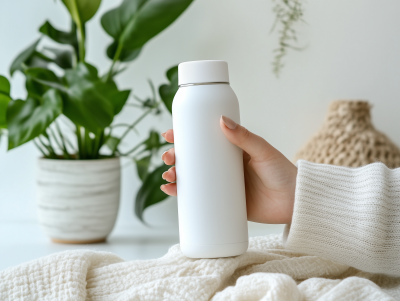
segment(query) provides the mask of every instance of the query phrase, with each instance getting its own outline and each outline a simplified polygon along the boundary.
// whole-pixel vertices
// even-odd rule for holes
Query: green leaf
[[[24,73],[28,76],[32,77],[31,78],[45,81],[58,83],[60,82],[58,77],[56,76],[54,72],[48,69],[47,69],[36,67],[32,68],[30,68],[26,69]]]
[[[10,93],[10,84],[7,78],[3,76],[0,75],[0,133],[1,131],[2,133],[2,129],[7,128],[7,124],[6,115],[8,104],[11,100]],[[0,134],[1,137],[1,133]]]
[[[1,137],[2,129],[7,128],[7,110],[8,104],[11,100],[10,94],[10,90],[11,88],[10,83],[7,78],[1,75],[0,76],[0,135]]]
[[[100,6],[101,0],[62,0],[62,1],[69,11],[72,18],[76,24],[84,24],[94,16]]]
[[[111,124],[113,117],[121,111],[129,96],[130,90],[119,91],[115,83],[111,80],[107,82],[102,82],[98,75],[97,69],[89,64],[85,63],[79,63],[75,69],[66,71],[65,76],[66,81],[69,86],[67,92],[67,96],[64,101],[64,114],[74,122],[86,128],[93,133],[103,129]]]
[[[103,83],[99,82],[82,81],[74,84],[68,88],[68,96],[64,100],[64,114],[73,122],[82,126],[90,131],[95,133],[99,130],[101,130],[110,125],[113,120],[114,114],[114,109],[112,103],[106,96],[99,92],[102,87]]]
[[[140,159],[135,159],[136,166],[137,168],[137,172],[139,177],[143,182],[146,177],[148,173],[149,166],[151,161],[152,155],[148,155]]]
[[[155,151],[159,149],[165,145],[170,144],[167,142],[160,142],[160,135],[156,132],[153,130],[151,130],[149,136],[149,138],[142,143],[145,145],[145,149],[143,151],[149,150],[150,151]]]
[[[12,76],[16,70],[23,70],[23,65],[32,60],[36,60],[40,61],[40,57],[38,57],[34,58],[36,53],[36,48],[39,42],[40,42],[40,38],[37,40],[31,45],[16,57],[11,65],[10,70],[10,75]],[[38,61],[37,63],[33,65],[38,65]]]
[[[54,57],[52,60],[53,62],[63,69],[72,69],[73,67],[74,55],[72,51],[68,49],[59,49],[47,47],[43,48],[52,53]]]
[[[116,115],[121,112],[126,102],[127,101],[131,91],[127,90],[119,91],[115,82],[110,79],[108,82],[104,83],[104,81],[101,86],[100,84],[99,92],[106,96],[111,102],[113,104],[114,110],[114,115]]]
[[[47,20],[39,29],[39,31],[50,38],[57,43],[71,45],[75,48],[75,46],[76,48],[78,43],[76,33],[76,29],[75,25],[73,25],[70,32],[61,31],[53,27],[51,23]]]
[[[62,100],[58,91],[52,89],[43,94],[43,102],[42,104],[34,98],[28,98],[26,101],[20,100],[11,101],[8,107],[7,114],[9,150],[21,145],[33,139],[43,133],[46,129],[62,112]]]
[[[59,78],[55,75],[53,71],[47,69],[35,67],[36,68],[29,68],[24,71],[26,78],[26,87],[28,94],[28,98],[31,97],[41,101],[42,95],[52,87],[65,92],[65,88],[61,84]]]
[[[178,66],[174,66],[167,71],[166,75],[170,83],[169,84],[165,84],[159,87],[159,93],[162,100],[165,105],[170,113],[172,113],[172,105],[173,99],[175,95],[179,88],[178,83]]]
[[[75,23],[71,21],[71,28],[69,32],[61,31],[53,27],[49,21],[46,21],[39,29],[39,31],[50,38],[57,43],[69,45],[74,49],[76,56],[79,56],[79,47],[77,37],[76,28],[77,28]],[[56,51],[56,49],[52,48],[44,48],[51,51],[55,54],[56,58],[55,57],[54,62],[62,68],[66,69],[68,68],[72,68],[72,61],[73,61],[72,57],[73,55],[71,51],[67,50],[60,50]]]
[[[10,96],[8,96],[2,93],[0,93],[0,132],[2,128],[7,128],[7,123],[6,114],[8,105],[11,100]]]
[[[131,61],[135,59],[139,56],[140,53],[142,48],[138,48],[140,49],[131,50],[127,49],[122,49],[119,56],[119,60],[123,62],[126,62]],[[118,42],[113,42],[113,43],[109,45],[106,52],[108,57],[112,59],[113,59],[116,53],[118,45]]]
[[[42,96],[49,88],[48,86],[44,85],[43,84],[36,81],[32,78],[28,76],[27,75],[25,85],[27,92],[27,98],[33,98],[40,102],[41,102],[42,98]]]
[[[0,93],[5,94],[7,96],[11,95],[10,94],[10,84],[7,78],[3,76],[0,75]]]
[[[110,36],[114,38],[113,46],[109,46],[108,56],[113,59],[116,55],[119,59],[117,49],[119,49],[123,55],[124,60],[127,60],[129,51],[137,51],[145,45],[148,41],[166,28],[178,18],[185,10],[189,6],[193,0],[124,0],[120,6],[105,13],[101,19],[101,23],[104,29]]]
[[[116,137],[110,136],[109,136],[105,143],[105,144],[111,151],[113,155],[117,149],[118,146],[120,142],[120,139]]]
[[[162,201],[168,197],[165,193],[160,190],[160,186],[168,182],[162,179],[162,174],[169,169],[169,166],[163,164],[158,167],[152,172],[147,175],[143,183],[136,196],[135,205],[135,213],[138,218],[144,223],[143,214],[144,210],[150,206],[158,203]]]
[[[95,81],[99,80],[98,76],[98,72],[96,68],[93,66],[87,63],[78,63],[74,70],[67,70],[65,73],[65,78],[69,85],[72,85],[80,82],[83,80]]]

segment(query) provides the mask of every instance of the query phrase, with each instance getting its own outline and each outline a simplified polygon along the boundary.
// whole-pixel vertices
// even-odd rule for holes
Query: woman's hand
[[[297,171],[296,166],[292,163],[283,155],[262,138],[252,133],[229,118],[221,115],[220,126],[223,132],[229,141],[239,147],[243,150],[243,156],[245,183],[247,210],[248,220],[260,223],[282,224],[291,222],[293,210]],[[161,156],[166,165],[173,165],[175,162],[175,152],[173,147]],[[170,183],[160,187],[166,194],[176,196],[177,192],[176,183]],[[176,178],[175,166],[171,168],[163,174],[163,178],[169,182],[175,182]],[[169,142],[173,144],[174,140],[173,130],[169,130],[161,135]]]

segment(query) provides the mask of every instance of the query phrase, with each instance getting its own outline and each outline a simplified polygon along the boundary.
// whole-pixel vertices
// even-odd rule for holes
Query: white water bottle
[[[242,150],[227,139],[220,128],[220,119],[222,114],[240,124],[240,116],[238,99],[229,84],[228,66],[226,61],[207,60],[180,63],[178,68],[179,84],[179,89],[174,98],[172,108],[178,201],[180,244],[183,254],[192,258],[212,258],[234,256],[245,253],[248,247],[248,235]]]

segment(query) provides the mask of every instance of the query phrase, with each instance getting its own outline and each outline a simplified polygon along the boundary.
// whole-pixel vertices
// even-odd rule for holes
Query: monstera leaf
[[[40,32],[47,36],[54,41],[61,44],[65,44],[70,45],[75,49],[76,53],[78,53],[78,43],[76,33],[76,26],[74,22],[71,22],[71,30],[68,32],[62,31],[55,28],[53,26],[49,21],[46,21],[39,29]]]
[[[65,78],[68,85],[67,92],[67,96],[64,100],[64,114],[75,123],[80,125],[92,132],[96,132],[103,129],[111,124],[115,115],[121,111],[130,94],[130,90],[119,91],[116,85],[113,81],[102,82],[98,75],[97,69],[91,65],[86,63],[79,63],[75,69],[67,70],[65,74]]]
[[[178,84],[178,66],[174,66],[167,71],[166,76],[170,82],[171,83],[160,86],[159,91],[160,96],[163,102],[170,113],[172,113],[172,105],[173,99],[179,87]]]
[[[99,78],[97,69],[93,66],[87,63],[78,63],[76,69],[67,69],[65,74],[63,82],[49,69],[37,68],[30,68],[26,70],[28,95],[36,99],[40,99],[41,95],[51,88],[56,89],[63,93],[63,113],[73,122],[84,127],[91,132],[95,133],[110,125],[115,115],[121,111],[130,94],[130,90],[119,91],[114,81],[110,80],[105,83]]]
[[[138,49],[132,50],[126,49],[122,49],[120,50],[119,59],[120,61],[125,62],[131,61],[137,58],[141,52],[142,49],[140,48]],[[113,59],[117,50],[118,46],[118,42],[113,42],[107,49],[106,53],[109,58]]]
[[[68,32],[62,31],[55,28],[53,26],[48,20],[39,28],[39,31],[57,43],[69,45],[73,48],[77,55],[79,53],[78,48],[78,42],[76,32],[76,24],[73,22],[71,22],[71,30]],[[53,62],[63,69],[68,69],[73,67],[73,52],[69,49],[59,49],[55,48],[45,47],[45,50],[52,53],[54,57]]]
[[[63,69],[69,69],[73,68],[74,56],[72,50],[68,49],[56,49],[58,48],[45,47],[44,49],[49,52],[53,54],[54,58],[52,60],[53,62]]]
[[[59,92],[53,89],[49,89],[42,97],[42,103],[33,98],[29,98],[25,101],[21,100],[10,101],[7,112],[8,136],[9,143],[8,148],[10,150],[31,140],[45,132],[46,128],[62,113],[62,100]]]
[[[53,55],[50,57],[39,51],[36,49],[41,39],[38,39],[32,44],[17,56],[12,63],[10,69],[10,73],[11,77],[17,70],[24,72],[28,68],[32,68],[36,67],[41,68],[47,68],[50,63],[54,63],[61,67],[65,69],[72,68],[73,57],[72,50],[64,49],[65,50],[60,50],[52,48],[44,48]]]
[[[107,12],[101,19],[101,23],[104,29],[110,36],[114,38],[114,42],[108,47],[107,54],[112,60],[120,59],[126,61],[136,58],[139,53],[141,48],[152,38],[158,34],[176,20],[183,11],[190,5],[193,0],[124,0],[120,6]]]
[[[34,98],[41,101],[42,95],[52,87],[57,88],[62,87],[60,80],[51,70],[42,68],[35,67],[33,68],[29,68],[24,71],[24,73],[26,76],[26,87],[28,94],[28,98]]]
[[[27,67],[46,67],[52,60],[52,59],[37,51],[36,49],[41,39],[38,39],[15,58],[10,68],[10,75],[13,76],[14,72],[18,70],[23,71]]]

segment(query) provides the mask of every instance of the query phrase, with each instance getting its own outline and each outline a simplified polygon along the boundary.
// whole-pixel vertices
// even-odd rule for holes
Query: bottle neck
[[[229,82],[207,82],[203,83],[194,83],[182,84],[178,86],[181,87],[192,86],[203,85],[210,85],[221,84],[225,84],[229,85]]]

